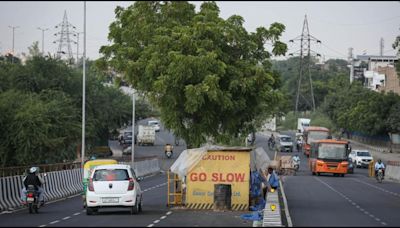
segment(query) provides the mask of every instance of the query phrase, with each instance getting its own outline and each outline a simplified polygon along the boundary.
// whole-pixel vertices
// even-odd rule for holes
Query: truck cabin
[[[310,144],[317,141],[318,140],[328,139],[330,135],[330,133],[329,129],[324,127],[310,126],[311,127],[306,127],[303,133],[304,145],[304,154],[307,156],[311,155],[310,154]]]
[[[332,173],[335,175],[339,175],[344,176],[347,172],[348,160],[348,156],[350,152],[350,148],[347,141],[343,141],[328,139],[323,140],[319,140],[311,144],[311,150],[309,164],[312,174],[328,173]]]

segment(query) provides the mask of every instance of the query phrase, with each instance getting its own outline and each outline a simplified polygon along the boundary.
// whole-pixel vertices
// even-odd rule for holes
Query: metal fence
[[[55,171],[68,170],[72,169],[81,168],[81,162],[71,162],[67,163],[63,163],[47,164],[36,165],[24,166],[20,166],[10,167],[0,168],[0,177],[13,176],[20,175],[24,175],[30,167],[34,166],[39,167],[39,169],[41,173]]]

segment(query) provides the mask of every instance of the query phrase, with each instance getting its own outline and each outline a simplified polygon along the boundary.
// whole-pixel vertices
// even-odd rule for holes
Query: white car
[[[357,168],[360,167],[368,167],[369,164],[373,159],[368,150],[352,150],[352,151],[349,155],[349,157],[354,164],[355,164]]]
[[[142,178],[137,178],[133,170],[130,165],[116,164],[111,165],[100,165],[95,167],[91,172],[88,186],[86,194],[86,214],[91,215],[99,210],[99,208],[114,207],[122,207],[130,209],[131,214],[138,214],[142,209],[142,192],[138,182]]]
[[[150,120],[149,122],[148,120],[148,125],[151,126],[155,126],[155,131],[158,132],[160,131],[160,125],[158,121],[156,120]]]
[[[278,135],[276,138],[276,147],[278,151],[283,152],[293,152],[293,142],[291,137],[287,135]]]

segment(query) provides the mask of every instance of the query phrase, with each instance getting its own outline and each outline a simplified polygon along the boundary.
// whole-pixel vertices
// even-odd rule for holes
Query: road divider
[[[83,191],[82,178],[82,168],[77,168],[75,169],[47,172],[44,178],[45,182],[44,187],[43,185],[45,202],[66,198],[72,195],[75,195]],[[15,176],[3,177],[0,178],[0,211],[13,211],[19,208],[23,207],[20,197],[23,186],[23,180],[24,176],[20,175]],[[135,170],[137,176],[141,177],[150,175],[160,173],[160,169],[159,162],[157,157],[152,157],[148,159],[135,162],[134,170]],[[119,162],[122,164],[132,164],[127,162]]]
[[[400,166],[396,165],[392,165],[388,164],[385,171],[385,176],[389,179],[399,182],[400,182]]]

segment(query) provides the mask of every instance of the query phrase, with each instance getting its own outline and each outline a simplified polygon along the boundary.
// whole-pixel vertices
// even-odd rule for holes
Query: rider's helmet
[[[382,162],[381,159],[378,159],[378,163],[380,164]]]
[[[31,167],[29,171],[31,174],[32,172],[32,174],[37,172],[38,170],[38,168],[36,167]]]

